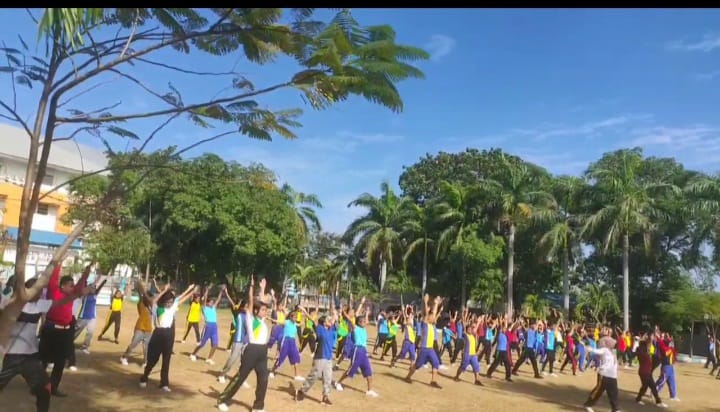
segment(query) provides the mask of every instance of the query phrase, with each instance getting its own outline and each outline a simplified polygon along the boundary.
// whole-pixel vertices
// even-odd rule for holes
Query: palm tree
[[[357,239],[356,248],[364,253],[368,266],[372,267],[375,263],[379,263],[380,275],[380,293],[384,288],[388,267],[393,269],[396,258],[401,254],[403,247],[401,236],[401,230],[407,217],[407,211],[411,202],[410,198],[397,196],[387,182],[382,182],[381,187],[381,194],[379,198],[367,193],[361,195],[347,206],[359,206],[367,209],[367,214],[353,221],[347,229],[343,237],[347,243],[352,244]]]
[[[699,224],[699,228],[701,232],[700,239],[710,239],[713,245],[713,255],[716,261],[720,261],[720,173],[713,176],[703,175],[699,175],[692,179],[685,187],[685,191],[688,195],[688,202],[691,206],[691,212],[698,217]]]
[[[386,287],[388,291],[399,294],[400,298],[400,304],[404,307],[403,295],[410,293],[416,293],[418,290],[417,286],[414,283],[404,270],[401,270],[396,272],[388,278]]]
[[[302,294],[302,290],[312,282],[313,273],[315,269],[315,267],[311,265],[305,265],[295,264],[293,271],[291,275],[291,279],[296,285],[297,292]]]
[[[439,261],[440,254],[447,254],[454,245],[459,245],[469,234],[474,233],[479,216],[478,197],[479,192],[477,187],[467,187],[460,184],[444,181],[439,184],[439,195],[434,207],[437,217],[437,221],[441,228],[436,251],[436,257]],[[466,272],[463,268],[461,284],[461,299],[464,307],[466,300]]]
[[[549,230],[542,235],[539,242],[539,247],[545,252],[548,262],[560,257],[563,271],[563,288],[564,302],[563,306],[566,315],[569,314],[570,305],[569,274],[569,268],[572,262],[574,255],[573,251],[579,246],[579,234],[581,226],[581,216],[576,214],[579,197],[585,186],[584,181],[578,177],[568,176],[561,176],[555,180],[552,189],[553,195],[550,201],[550,207],[537,211],[536,218],[542,222],[548,222],[552,224]]]
[[[496,178],[480,180],[481,187],[489,193],[489,211],[496,216],[498,222],[503,228],[507,237],[507,313],[512,314],[514,310],[513,298],[514,254],[515,238],[518,227],[529,221],[533,215],[535,206],[549,203],[549,193],[537,189],[541,186],[542,178],[545,173],[544,169],[537,166],[525,163],[517,163],[513,161],[506,155],[502,155],[500,159],[501,168],[496,171]]]
[[[307,194],[295,191],[289,184],[285,183],[279,190],[286,196],[288,203],[296,212],[299,233],[303,239],[306,239],[310,229],[319,232],[321,229],[321,225],[314,208],[322,208],[322,204],[316,194]]]
[[[430,214],[430,209],[426,206],[421,206],[413,203],[409,205],[408,218],[405,222],[405,228],[408,238],[413,239],[407,246],[403,259],[406,265],[410,257],[422,246],[422,278],[421,295],[424,296],[427,286],[428,255],[429,249],[435,242],[429,235],[432,228],[433,220]]]
[[[550,306],[548,301],[544,299],[539,298],[539,296],[532,294],[528,294],[525,298],[522,308],[523,316],[530,318],[541,319],[547,319],[550,310]]]
[[[659,194],[664,191],[679,192],[677,186],[661,181],[654,181],[642,175],[643,160],[641,148],[619,150],[605,155],[598,161],[590,165],[585,175],[596,182],[594,196],[599,208],[587,220],[583,228],[583,234],[590,231],[603,233],[603,253],[620,243],[622,248],[623,302],[623,319],[624,329],[629,329],[629,268],[630,236],[637,234],[643,235],[646,250],[650,245],[650,236],[655,226],[653,219],[660,216],[661,212],[658,206]]]
[[[614,315],[620,311],[616,294],[606,285],[589,284],[581,292],[578,297],[578,302],[575,310],[577,318],[584,318],[585,312],[589,312],[591,316],[596,323],[606,324],[609,316]]]

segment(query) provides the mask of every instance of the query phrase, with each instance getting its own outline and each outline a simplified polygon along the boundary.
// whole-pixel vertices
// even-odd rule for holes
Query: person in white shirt
[[[599,362],[597,380],[597,384],[590,393],[588,398],[584,405],[587,412],[594,412],[592,407],[602,395],[606,391],[613,412],[619,412],[618,403],[618,390],[617,375],[618,363],[614,349],[617,342],[609,336],[609,328],[604,328],[602,334],[603,337],[599,340],[597,349],[591,349],[591,352]]]
[[[247,313],[253,315],[245,317],[249,343],[244,350],[241,359],[241,364],[237,374],[233,377],[220,395],[217,406],[220,411],[229,411],[228,404],[252,371],[254,370],[256,375],[256,385],[255,398],[252,408],[252,412],[263,412],[269,376],[267,364],[268,344],[270,337],[270,331],[265,320],[267,313],[267,304],[261,300],[264,296],[266,282],[264,278],[260,282],[260,300],[253,297],[254,279],[253,274],[250,284],[247,308]]]
[[[36,411],[41,412],[47,412],[49,408],[51,395],[50,390],[50,381],[39,354],[39,343],[37,335],[37,329],[39,320],[51,307],[68,303],[79,296],[86,295],[93,292],[93,288],[86,288],[77,293],[68,294],[61,299],[55,301],[41,298],[37,296],[24,305],[11,332],[7,349],[0,347],[3,351],[2,368],[0,372],[0,390],[4,389],[15,376],[22,375],[30,387],[32,392],[36,397]],[[32,278],[25,282],[25,287],[29,289],[35,284],[38,278]],[[0,308],[4,309],[11,299],[7,299],[0,304]]]

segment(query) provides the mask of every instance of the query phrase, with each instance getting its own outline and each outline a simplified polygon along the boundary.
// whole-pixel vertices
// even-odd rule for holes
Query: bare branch
[[[71,118],[57,117],[57,123],[83,123],[85,122],[98,123],[124,121],[132,119],[146,118],[179,113],[183,113],[209,106],[217,104],[229,103],[262,94],[268,93],[281,88],[287,87],[293,84],[292,81],[279,84],[262,89],[225,98],[217,99],[202,103],[151,112],[126,115],[112,116],[101,118]]]
[[[149,93],[163,101],[165,103],[169,103],[164,97],[163,95],[159,93],[154,91],[146,86],[141,81],[134,77],[125,73],[124,73],[117,69],[109,69],[107,70],[117,74],[118,76],[123,77],[131,81],[136,84],[144,90]]]
[[[228,135],[238,133],[237,129],[232,131],[224,132],[205,139],[200,140],[197,142],[186,147],[179,151],[175,152],[175,155],[180,155],[198,146],[218,139]]]
[[[15,80],[15,74],[14,70],[12,71],[11,72],[11,81],[13,97],[13,110],[17,111],[17,94]],[[12,66],[11,63],[8,52],[7,54],[6,52],[6,58],[8,65],[8,66]],[[3,47],[7,47],[5,41],[2,42],[3,46]]]
[[[129,37],[125,45],[120,54],[120,58],[122,58],[125,54],[129,48],[129,47],[132,42],[133,35],[134,35],[137,28],[137,25],[139,20],[140,14],[138,13],[134,22],[133,23]],[[99,61],[98,64],[99,66]]]
[[[32,12],[29,8],[25,8],[25,9],[27,13],[36,25],[40,23],[39,22],[36,17],[32,14]]]
[[[74,139],[80,132],[86,131],[98,128],[98,126],[84,126],[86,127],[81,127],[77,129],[72,133],[69,136],[65,137],[53,138],[53,142],[61,141],[70,140]],[[39,143],[42,145],[44,142]]]
[[[141,58],[137,58],[136,60],[149,64],[169,69],[183,73],[188,74],[203,76],[233,76],[239,74],[234,72],[206,72],[190,70],[167,64],[153,61],[148,59]]]
[[[155,129],[153,130],[149,136],[143,143],[138,150],[138,152],[142,152],[145,148],[156,135],[159,132],[165,127],[172,121],[178,117],[179,117],[181,113],[177,113],[167,119]]]
[[[2,116],[9,119],[10,119],[14,118],[14,120],[21,124],[24,129],[29,136],[32,138],[33,134],[28,125],[19,115],[18,113],[5,103],[1,100],[0,101],[0,105],[12,115],[12,118],[8,116]]]
[[[75,99],[97,88],[115,81],[120,78],[119,74],[112,79],[102,82],[98,83],[87,88],[70,97],[61,103],[56,107],[60,108]]]

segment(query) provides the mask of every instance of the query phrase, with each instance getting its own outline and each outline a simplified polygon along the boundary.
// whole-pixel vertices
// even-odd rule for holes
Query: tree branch
[[[101,118],[67,118],[61,117],[57,118],[57,123],[99,123],[125,121],[132,119],[155,117],[164,115],[189,112],[201,108],[218,104],[228,103],[262,94],[268,93],[281,88],[287,87],[293,84],[292,81],[289,81],[262,89],[229,97],[196,104],[151,112],[127,115],[112,116]]]
[[[232,72],[207,72],[190,70],[167,64],[153,61],[148,59],[142,58],[137,58],[136,60],[149,64],[165,68],[187,74],[203,76],[226,76],[230,75],[233,76],[239,74]]]
[[[102,82],[98,83],[87,88],[70,97],[58,105],[58,108],[60,108],[67,104],[71,101],[97,88],[115,81],[121,77],[117,75],[115,78]]]
[[[28,135],[32,138],[33,134],[28,125],[19,115],[18,113],[0,99],[0,106],[1,106],[10,113],[12,114],[12,118],[9,116],[2,116],[10,120],[14,120],[21,124],[24,129]]]
[[[179,151],[175,152],[175,155],[180,155],[202,144],[210,142],[231,134],[238,133],[237,129],[232,131],[224,132],[205,139],[200,140],[197,142],[186,147]]]
[[[156,135],[159,132],[165,127],[172,121],[181,115],[179,114],[181,113],[177,113],[167,119],[159,126],[154,130],[138,149],[138,152],[142,152],[145,148]]]

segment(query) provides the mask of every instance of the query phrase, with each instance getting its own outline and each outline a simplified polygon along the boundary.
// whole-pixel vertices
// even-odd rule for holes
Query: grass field
[[[170,371],[171,393],[162,392],[157,388],[160,364],[154,369],[148,388],[140,389],[137,384],[141,373],[141,351],[127,367],[120,364],[119,357],[129,342],[136,319],[135,305],[125,305],[120,343],[93,340],[90,356],[77,351],[78,372],[66,371],[60,388],[71,395],[66,398],[53,398],[51,411],[66,412],[91,411],[213,411],[218,393],[224,388],[215,380],[229,353],[217,351],[214,367],[202,361],[209,351],[209,345],[201,351],[197,362],[191,362],[188,356],[194,347],[194,337],[190,336],[187,344],[176,343]],[[590,372],[574,377],[569,373],[540,380],[532,379],[529,366],[523,368],[514,383],[504,382],[501,368],[491,380],[484,379],[485,387],[473,386],[471,373],[465,373],[463,382],[454,382],[446,376],[454,370],[445,371],[440,381],[442,389],[428,387],[430,375],[427,369],[417,371],[412,386],[402,380],[407,371],[407,361],[392,369],[384,362],[372,359],[376,389],[380,396],[373,399],[365,396],[365,381],[359,376],[346,381],[344,392],[331,392],[333,406],[323,408],[350,411],[380,410],[397,412],[470,411],[561,411],[582,410],[581,406],[595,382],[595,374]],[[681,364],[676,367],[677,372],[680,402],[671,402],[666,388],[661,395],[671,410],[691,412],[720,411],[720,380],[712,379],[702,366]],[[291,366],[286,363],[270,383],[266,399],[266,411],[315,411],[320,407],[321,385],[316,384],[302,403],[295,403],[292,394],[294,385]],[[0,411],[34,411],[34,400],[22,378],[18,376],[0,396]],[[633,402],[639,384],[636,369],[619,371],[620,404],[623,411],[657,410],[648,397],[648,406],[640,407]],[[250,409],[254,396],[254,389],[240,389],[230,410],[244,411]],[[219,315],[222,343],[228,342],[230,312],[224,309]],[[184,331],[187,306],[182,309],[177,324],[178,341]],[[311,356],[306,351],[303,355],[302,372],[307,374],[311,365]],[[596,411],[610,411],[608,400],[604,396],[597,404]],[[108,309],[99,307],[99,320],[105,320]],[[248,383],[254,388],[255,378],[251,373]],[[369,330],[369,337],[375,337],[374,330]],[[274,358],[274,348],[270,353]]]

